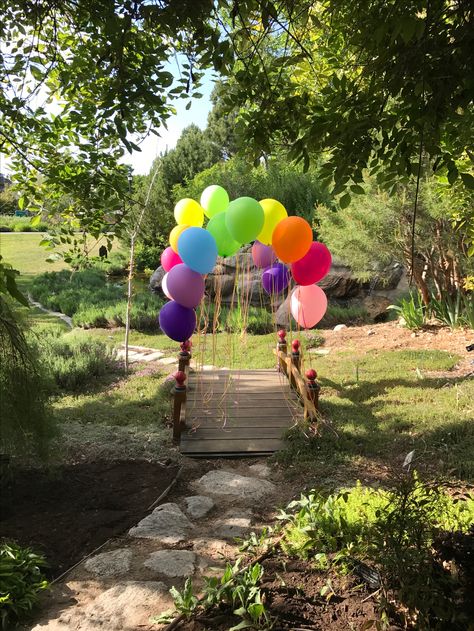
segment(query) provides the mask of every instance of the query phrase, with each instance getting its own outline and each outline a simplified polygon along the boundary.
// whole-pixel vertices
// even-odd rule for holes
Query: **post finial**
[[[301,344],[300,344],[299,340],[296,339],[292,341],[292,349],[293,353],[298,353],[300,349]]]
[[[286,330],[284,329],[280,329],[278,332],[278,336],[280,340],[280,342],[284,342],[286,337]]]
[[[316,370],[312,369],[308,369],[305,373],[305,375],[309,382],[314,383],[317,377],[317,373]]]
[[[181,387],[180,388],[184,387],[184,383],[186,380],[186,373],[183,371],[177,371],[173,376],[176,382],[177,387]]]
[[[185,341],[180,343],[180,347],[182,352],[187,352],[191,350],[192,344],[191,340],[189,339]]]

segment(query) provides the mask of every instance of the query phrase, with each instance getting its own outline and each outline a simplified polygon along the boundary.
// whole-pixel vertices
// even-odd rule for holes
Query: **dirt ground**
[[[324,330],[320,332],[325,341],[322,348],[334,351],[351,351],[355,349],[366,351],[375,350],[442,350],[458,354],[463,358],[455,371],[461,374],[474,370],[474,353],[469,354],[466,350],[467,345],[474,343],[474,334],[473,330],[463,329],[451,330],[447,328],[434,325],[425,327],[422,331],[414,332],[401,326],[396,321],[391,322],[343,328],[337,331],[333,330]]]
[[[109,539],[122,534],[146,515],[150,506],[167,488],[175,477],[178,469],[176,465],[167,466],[143,461],[113,461],[61,466],[53,471],[30,469],[19,472],[9,481],[4,481],[2,491],[2,517],[0,523],[0,537],[15,539],[19,544],[31,546],[44,553],[49,564],[48,577],[55,578]]]

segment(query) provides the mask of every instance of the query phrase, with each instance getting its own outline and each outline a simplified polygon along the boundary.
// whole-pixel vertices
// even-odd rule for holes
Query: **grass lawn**
[[[466,378],[436,377],[435,371],[447,371],[454,367],[459,358],[445,351],[430,350],[371,351],[356,358],[350,353],[338,352],[319,358],[312,363],[319,371],[321,387],[321,413],[331,425],[323,429],[320,436],[312,436],[299,430],[290,432],[287,450],[276,458],[289,467],[298,461],[298,466],[315,474],[325,475],[330,469],[355,480],[366,472],[370,478],[371,467],[395,467],[400,473],[405,454],[415,449],[415,465],[429,470],[431,474],[474,481],[474,380]]]
[[[0,233],[0,253],[4,260],[10,264],[22,274],[34,275],[49,271],[56,271],[69,267],[62,260],[50,263],[45,260],[52,253],[39,245],[43,237],[42,233],[11,233]],[[98,256],[98,250],[103,241],[98,242],[94,239],[90,241],[95,243],[92,248],[91,255]]]

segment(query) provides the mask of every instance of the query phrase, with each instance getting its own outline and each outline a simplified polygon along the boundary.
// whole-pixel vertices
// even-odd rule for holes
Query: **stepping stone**
[[[248,510],[245,513],[232,511],[229,511],[224,514],[223,518],[215,524],[216,528],[215,532],[216,536],[225,539],[231,539],[244,537],[249,531],[251,524],[251,514]]]
[[[215,505],[213,500],[209,497],[200,495],[190,496],[185,498],[186,507],[186,511],[192,518],[199,519],[205,516]]]
[[[178,362],[176,358],[174,357],[165,357],[163,358],[158,360],[160,364],[166,365],[177,364]]]
[[[155,581],[137,581],[117,585],[107,590],[97,597],[86,609],[85,614],[88,619],[96,625],[92,628],[101,628],[108,631],[122,631],[136,629],[142,626],[148,626],[150,616],[157,615],[168,609],[172,601],[167,587],[164,583]]]
[[[231,472],[220,470],[214,470],[207,473],[196,482],[196,486],[205,492],[213,495],[228,495],[241,498],[244,500],[257,500],[275,491],[276,487],[268,481],[257,478],[244,476]]]
[[[106,577],[119,576],[128,572],[130,568],[133,554],[131,549],[121,548],[110,552],[105,552],[94,556],[86,560],[84,566],[86,570],[99,576]]]
[[[168,503],[159,506],[153,510],[153,512],[140,521],[137,526],[130,529],[128,534],[133,537],[140,538],[153,539],[165,544],[175,544],[186,539],[189,531],[195,527],[177,505],[173,503]]]
[[[263,478],[267,478],[271,473],[271,468],[267,465],[258,463],[253,465],[249,466],[249,471],[253,474],[259,477]]]
[[[58,618],[48,620],[39,623],[33,627],[32,631],[97,631],[101,629],[105,631],[135,631],[140,628],[149,628],[149,620],[151,616],[158,615],[171,608],[173,604],[168,588],[163,582],[153,581],[129,581],[114,586],[106,590],[84,607],[78,606],[64,610]]]
[[[160,574],[163,574],[169,577],[184,577],[191,576],[194,572],[196,560],[196,553],[186,550],[163,550],[152,553],[144,563],[144,566]]]

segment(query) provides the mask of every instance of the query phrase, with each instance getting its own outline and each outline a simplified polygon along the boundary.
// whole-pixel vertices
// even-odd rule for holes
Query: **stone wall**
[[[326,294],[330,302],[343,306],[359,305],[364,307],[372,320],[382,319],[386,314],[386,308],[408,289],[407,280],[402,265],[394,264],[368,282],[362,282],[355,278],[349,267],[334,259],[330,272],[319,284]],[[239,293],[253,306],[270,306],[270,297],[264,292],[261,282],[261,270],[254,265],[249,245],[235,256],[223,259],[219,258],[213,272],[206,277],[206,293],[211,300],[220,292],[222,304],[227,306],[235,302],[236,282],[239,288]],[[288,321],[288,300],[278,299],[275,306],[278,307],[277,324],[284,326]],[[161,282],[165,272],[160,266],[150,278],[150,289],[154,292],[162,295]]]

